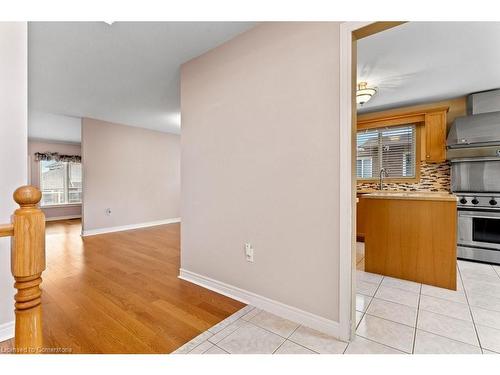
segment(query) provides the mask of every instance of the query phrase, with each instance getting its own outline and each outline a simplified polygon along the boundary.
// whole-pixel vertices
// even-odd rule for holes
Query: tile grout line
[[[220,340],[217,343],[217,344],[224,340],[230,336],[232,335],[243,327],[244,326],[239,326],[241,327],[238,327],[232,332],[225,336]],[[235,323],[236,321],[241,320],[241,317],[240,317],[230,324],[231,325]],[[245,322],[249,323],[248,321],[242,320]],[[229,326],[229,324],[228,326],[223,329],[230,327]],[[222,330],[218,332],[218,333],[222,331]],[[216,345],[216,343],[213,344]],[[222,348],[221,348],[221,349],[225,350]]]
[[[285,337],[281,335],[266,328],[262,327],[255,323],[250,321],[245,321],[248,323],[256,327],[264,330],[267,332],[277,336],[286,340],[288,340],[288,339],[301,325],[295,322],[292,323],[298,324],[297,328],[294,329],[294,330],[289,336]],[[281,317],[279,318],[284,319],[286,318],[281,318]],[[240,326],[238,329],[241,328]],[[234,332],[236,332],[235,330]]]
[[[297,342],[292,339],[287,339],[284,341],[289,341],[306,349],[311,351],[316,354],[322,354],[304,345]],[[335,339],[336,340],[340,342],[342,342],[342,341]]]
[[[480,347],[475,345],[449,337],[417,327],[417,323],[415,326],[410,326],[406,324],[401,323],[385,318],[370,314],[365,314],[367,315],[393,323],[395,323],[410,328],[415,328],[422,331],[453,341],[464,344],[466,344],[471,346]],[[364,338],[392,348],[390,345],[381,343],[373,339],[365,337],[366,336],[360,336]],[[434,313],[436,314],[445,317],[455,319],[455,318],[440,314]],[[400,351],[401,351],[401,349],[393,348]],[[428,310],[424,310],[422,311],[426,311]],[[469,322],[470,324],[470,321],[466,321]]]
[[[383,280],[388,279],[394,279],[400,281],[411,283],[418,284],[419,288],[419,291],[417,292],[392,285],[382,285],[385,287],[396,289],[409,293],[420,294],[422,285],[422,283],[420,283],[408,280],[396,278],[389,276],[383,276]]]
[[[272,354],[275,354],[278,349],[286,342],[292,340],[289,340],[289,337],[291,337],[299,327],[301,327],[300,323],[288,336],[286,339],[285,337],[285,341],[284,341],[274,350]],[[281,337],[283,336],[277,335]],[[302,347],[306,348],[303,346],[302,346]]]
[[[499,278],[500,280],[500,267],[498,271],[497,270],[495,266],[492,266],[494,270],[494,271],[497,275]]]
[[[407,324],[398,322],[390,319],[386,318],[371,314],[372,313],[365,313],[365,315],[369,315],[369,316],[377,318],[390,322],[402,325],[406,327],[413,328],[415,328],[415,326],[411,326]],[[400,305],[402,306],[409,307],[405,305],[404,305]],[[386,302],[385,299],[384,302]]]
[[[248,323],[267,332],[277,336],[285,340],[276,350],[287,341],[290,341],[304,348],[312,351],[317,354],[321,354],[314,350],[303,345],[297,342],[290,338],[300,327],[306,327],[302,325],[295,322],[292,322],[299,325],[286,337],[283,336],[258,325],[256,323],[249,321],[245,321]],[[235,332],[242,327],[239,327],[239,328],[227,336],[225,338]],[[344,342],[342,341],[337,339],[337,338],[332,337],[332,338],[340,342]],[[265,311],[264,309],[260,312]]]
[[[207,339],[201,342],[185,354],[189,354],[196,348],[202,344],[207,342],[230,354],[224,349],[218,345],[221,341],[225,339],[242,328],[242,326],[239,327],[232,332],[225,336],[220,340],[216,343],[209,341],[208,339],[218,334],[233,324],[235,324],[238,320],[242,320],[244,323],[248,323],[271,334],[272,334],[277,336],[285,340],[280,345],[272,354],[277,350],[287,341],[289,341],[295,344],[313,352],[316,354],[321,354],[314,350],[299,343],[290,338],[302,325],[298,324],[296,328],[286,337],[271,331],[266,328],[262,327],[255,323],[241,318],[255,309],[255,307],[251,311],[241,316],[216,333],[215,334],[208,330],[201,333],[209,332],[213,334],[207,338]],[[255,315],[252,319],[259,314],[266,310],[262,310]],[[344,342],[335,338],[334,339],[340,342]],[[231,317],[225,318],[227,319],[232,318]],[[189,342],[183,345],[187,345],[190,341]],[[234,313],[237,314],[238,312]]]
[[[303,327],[308,328],[302,325],[299,325],[286,339],[286,341],[289,341],[300,346],[304,348],[312,351],[317,354],[322,354],[304,345],[297,342],[292,339],[291,338],[294,333],[301,327]],[[335,340],[339,341],[341,340],[337,340],[339,339],[334,338]]]
[[[462,341],[458,340],[433,332],[424,329],[418,328],[416,328],[427,333],[437,336],[459,343],[464,344],[475,347],[481,349],[481,347]],[[408,354],[415,354],[413,353],[409,353],[402,350],[398,348],[392,346],[386,343],[383,343],[379,342],[372,338],[370,338],[360,335],[363,338],[371,341],[388,347],[402,352]],[[369,314],[367,314],[367,315],[381,319],[390,322],[398,324],[403,325],[410,328],[415,328],[417,327],[412,327],[401,323],[395,322],[391,320],[383,318]]]
[[[459,343],[482,349],[480,348],[482,347],[472,344],[459,340],[445,336],[443,336],[443,335],[420,328],[417,329],[419,330],[428,333],[432,334],[433,335],[438,336],[445,339]]]
[[[463,289],[462,293],[465,297],[466,304],[455,301],[422,293],[423,287],[421,283],[418,293],[392,286],[394,288],[406,292],[418,294],[417,310],[415,324],[413,332],[414,333],[411,353],[414,353],[416,341],[416,332],[418,328],[418,323],[420,311],[428,311],[437,315],[466,322],[471,322],[471,321],[423,309],[420,304],[423,295],[443,301],[451,303],[457,303],[461,305],[467,305],[471,318],[481,352],[484,353],[479,337],[475,320],[472,311],[472,306],[469,301],[468,293],[465,287],[465,282],[462,277],[460,268],[457,266],[459,277],[459,282]],[[276,333],[253,322],[242,318],[253,311],[255,306],[250,311],[240,315],[226,326],[221,331],[234,324],[239,320],[252,325],[279,337],[285,340],[272,352],[275,353],[288,341],[317,354],[317,352],[289,338],[303,325],[298,324],[296,328],[286,337]],[[409,327],[408,325],[368,313],[368,310],[372,304],[374,297],[384,302],[395,303],[402,306],[411,307],[407,305],[403,305],[397,302],[385,300],[376,296],[382,286],[385,277],[381,275],[381,280],[377,283],[372,283],[368,281],[362,281],[377,285],[373,295],[369,295],[359,294],[370,298],[370,302],[367,305],[365,311],[359,311],[361,314],[360,322],[355,326],[355,334],[357,334],[357,330],[361,322],[367,315],[391,322]],[[226,353],[228,352],[215,343],[208,340],[212,337],[216,335],[208,329],[204,332],[210,332],[211,334],[208,338],[192,348],[187,354],[189,354],[203,343],[208,342],[212,345],[206,352],[214,346]],[[457,342],[472,346],[476,346],[472,344],[428,331],[424,329],[423,331]],[[402,351],[391,346],[360,335],[364,339],[395,350]],[[221,341],[230,336],[243,327],[239,327],[220,340]],[[347,351],[352,341],[347,343],[343,351],[343,355]],[[487,311],[497,312],[499,311],[477,307]],[[260,312],[251,317],[252,319],[260,313]],[[497,269],[493,271],[498,275]],[[341,339],[337,341],[343,342]]]
[[[418,322],[420,308],[420,304],[422,288],[422,283],[420,286],[418,301],[417,306],[415,323],[414,332],[412,349],[411,354],[414,354],[416,338],[416,334],[417,330]]]
[[[376,296],[372,297],[386,302],[397,304],[398,305],[407,307],[411,308],[415,308],[418,306],[411,306],[397,302],[392,301],[381,297],[374,297]],[[415,293],[413,294],[417,295],[419,294]]]
[[[206,342],[208,342],[212,345],[210,347],[201,353],[199,354],[204,354],[206,353],[216,345],[212,343],[207,340]]]
[[[495,312],[500,313],[500,310],[494,310],[490,308],[486,308],[481,306],[473,305],[472,305],[469,303],[467,303],[467,305],[475,307],[492,312]],[[493,296],[481,293],[474,292],[476,293],[473,294],[479,295],[483,297],[493,298],[500,299],[500,297]],[[464,289],[464,295],[465,293],[465,287]],[[467,298],[466,298],[467,300],[469,299]]]
[[[241,318],[256,309],[255,308],[254,306],[250,311],[239,316],[238,318],[231,322],[226,326],[216,333],[212,333],[212,332],[208,330],[204,332],[210,332],[213,334],[204,341],[206,341],[210,342],[212,344],[217,346],[217,344],[237,331],[241,328],[243,328],[241,326],[237,328],[232,332],[228,334],[222,338],[216,343],[209,341],[209,339],[218,334],[229,327],[230,326],[236,323],[237,321],[242,320],[245,322],[249,322]],[[227,319],[231,318],[234,314],[227,318],[225,319]],[[241,309],[235,313],[236,314],[244,308]],[[202,344],[200,342],[200,344],[196,346],[196,347]],[[225,350],[223,349],[219,347],[220,349]],[[218,323],[219,324],[222,322]]]
[[[380,301],[397,304],[397,305],[409,308],[415,308],[417,311],[417,315],[418,313],[419,303],[420,299],[415,307],[407,305],[392,301],[387,300],[383,298],[377,297],[374,295],[371,299],[370,302],[364,312],[362,312],[364,318],[364,315],[367,315],[386,320],[395,323],[399,324],[404,325],[411,328],[415,328],[414,326],[410,326],[406,324],[402,323],[386,318],[382,317],[369,313],[368,314],[368,309],[371,304],[373,303],[373,299],[376,299]],[[412,292],[405,290],[397,288],[394,288],[404,291],[415,294],[417,294],[420,296],[420,292],[418,293]],[[382,285],[382,281],[386,278],[383,275],[379,285],[380,288]],[[420,291],[422,287],[422,284],[420,284]],[[378,291],[378,287],[375,293]],[[416,327],[416,322],[415,325]]]
[[[391,321],[383,318],[382,318],[369,314],[368,313],[368,309],[375,298],[375,296],[379,289],[382,285],[382,283],[385,277],[381,275],[382,277],[378,286],[373,296],[365,310],[361,319],[355,330],[355,335],[357,335],[357,330],[359,325],[365,317],[367,315],[372,316],[389,321]],[[386,344],[375,341],[377,340],[367,338],[361,335],[359,336],[363,338],[381,345],[383,345],[396,350],[401,351],[400,349],[392,347]],[[344,355],[346,353],[345,352],[348,348],[351,342],[349,342],[344,351]],[[392,322],[395,323],[397,322]]]
[[[286,338],[271,354],[276,354],[276,351],[280,349],[278,348],[281,348],[285,342],[287,342]]]
[[[429,297],[441,300],[455,303],[463,305],[467,305],[467,303],[464,303],[452,300],[445,298],[439,297],[432,295],[424,293],[421,293],[421,295],[428,297]],[[444,289],[448,291],[453,291],[448,289],[442,288],[439,289]],[[459,292],[458,290],[454,292]],[[438,288],[440,287],[435,287]]]
[[[470,303],[463,303],[443,298],[433,296],[425,294],[422,294],[423,296],[428,297],[439,299],[439,300],[447,302],[456,303],[465,306],[472,306],[486,311],[500,313],[500,310],[494,310],[479,306],[475,305],[471,305]],[[465,321],[469,321],[463,319],[452,317],[448,315],[443,314],[431,311],[426,309],[421,309],[424,311],[430,312],[438,315],[450,317],[455,319]],[[475,293],[482,296],[489,297],[494,297],[492,296],[491,296],[479,293]],[[464,295],[465,297],[465,293],[464,291]],[[468,300],[467,298],[466,296],[466,300]]]
[[[364,314],[375,318],[384,320],[387,322],[389,322],[397,324],[404,326],[408,328],[416,328],[416,324],[415,322],[415,327],[410,326],[406,324],[401,323],[385,318],[383,318],[379,316],[366,313]],[[402,350],[393,346],[388,345],[390,344],[385,344],[375,340],[375,339],[359,335],[365,339],[375,342],[378,344],[382,345],[387,346],[392,349],[395,349],[406,354],[412,354],[414,353],[409,353]],[[450,337],[440,336],[443,337],[448,338]],[[404,306],[406,305],[401,305]],[[433,332],[428,332],[431,333]]]
[[[372,342],[379,344],[401,352],[405,354],[411,354],[413,353],[409,353],[399,348],[394,347],[386,343],[382,343],[372,338],[364,337],[366,336],[358,335],[361,337]],[[382,317],[381,319],[383,319]]]
[[[433,332],[423,329],[417,327],[418,323],[418,316],[414,327],[409,325],[398,322],[385,318],[374,315],[367,313],[363,315],[368,315],[379,319],[398,324],[403,325],[410,328],[414,328],[416,333],[417,329],[449,340],[463,344],[481,348],[481,347],[462,341],[455,339]],[[371,338],[368,338],[364,336],[360,336],[368,340],[375,342],[379,344],[384,345],[397,350],[402,351],[402,350],[391,346],[387,344],[381,343]],[[455,318],[445,315],[437,313],[431,312],[437,315],[453,319],[464,321],[460,319]],[[417,309],[417,313],[421,309]],[[405,305],[401,306],[409,307]],[[422,311],[427,311],[426,309]],[[414,339],[415,342],[415,336]],[[466,321],[469,322],[471,321]]]
[[[474,318],[472,311],[471,305],[470,305],[468,297],[466,288],[462,278],[461,273],[460,267],[457,267],[460,279],[462,286],[469,310],[469,312],[471,316],[472,322],[478,343],[482,354],[484,354],[483,348],[479,336]]]
[[[471,320],[467,320],[444,314],[440,313],[425,309],[426,308],[422,308],[419,310],[424,311],[433,314],[448,318],[470,323],[474,321]],[[464,304],[463,303],[464,307],[468,307],[470,311],[470,307],[468,305]]]
[[[220,347],[216,344],[213,344],[214,347],[216,347],[221,350],[225,352],[225,354],[232,354],[228,352],[227,351]]]
[[[212,342],[208,341],[208,338],[212,337],[214,335],[212,334],[213,335],[209,337],[205,340],[200,342],[200,343],[195,346],[190,350],[186,353],[184,354],[191,354],[191,352],[201,345],[205,343],[205,342],[209,342],[209,343],[213,344]],[[185,345],[189,344],[192,340],[185,344]],[[207,332],[206,330],[205,332]]]
[[[372,297],[371,295],[371,299],[366,308],[364,312],[363,317],[367,313],[368,309],[372,303],[374,298],[382,284],[383,281],[385,277],[383,275],[373,295]]]
[[[363,337],[365,336],[359,336],[362,338],[371,342],[381,345],[390,349],[392,349],[402,353],[403,354],[410,354],[402,350],[391,346],[387,344],[381,343],[371,338]],[[347,351],[347,348],[346,349]]]
[[[358,327],[361,322],[361,321],[366,313],[366,311],[357,311],[356,309],[356,312],[360,312],[362,314],[360,319],[355,326],[355,333]]]

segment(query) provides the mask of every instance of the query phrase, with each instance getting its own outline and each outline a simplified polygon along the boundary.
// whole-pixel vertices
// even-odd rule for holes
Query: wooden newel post
[[[42,331],[41,292],[40,285],[42,281],[41,276],[46,267],[45,262],[45,215],[37,206],[41,198],[41,192],[33,186],[22,186],[14,192],[14,199],[21,207],[14,212],[12,219],[14,234],[11,244],[11,267],[15,282],[14,286],[17,290],[15,297],[15,345],[17,353],[38,353],[43,346]]]

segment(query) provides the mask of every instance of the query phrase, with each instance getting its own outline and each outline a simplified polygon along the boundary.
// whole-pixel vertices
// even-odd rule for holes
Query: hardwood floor
[[[180,263],[180,224],[175,224],[80,238],[81,227],[79,219],[59,222],[47,223],[46,251],[47,269],[43,275],[42,290],[43,327],[45,346],[53,348],[70,348],[73,353],[169,353],[246,305],[179,279],[178,275]]]

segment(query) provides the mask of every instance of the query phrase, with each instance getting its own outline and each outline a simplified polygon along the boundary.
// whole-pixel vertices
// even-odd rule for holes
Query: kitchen
[[[400,350],[424,353],[432,345],[434,352],[475,352],[480,347],[483,353],[500,350],[500,76],[491,64],[500,62],[500,56],[495,51],[486,58],[488,41],[483,40],[473,46],[463,41],[482,35],[489,35],[486,39],[500,36],[499,25],[489,24],[481,30],[474,24],[458,24],[409,22],[358,42],[357,139],[356,151],[357,203],[356,211],[357,259],[356,322],[358,335]]]

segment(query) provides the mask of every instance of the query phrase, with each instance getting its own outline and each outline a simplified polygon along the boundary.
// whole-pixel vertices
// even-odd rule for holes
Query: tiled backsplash
[[[421,178],[419,183],[396,183],[384,182],[384,189],[388,190],[411,191],[422,191],[445,192],[450,192],[450,165],[448,162],[440,163],[432,163],[421,162]],[[364,182],[362,183],[357,183],[357,190],[368,189],[378,189],[378,182]]]

